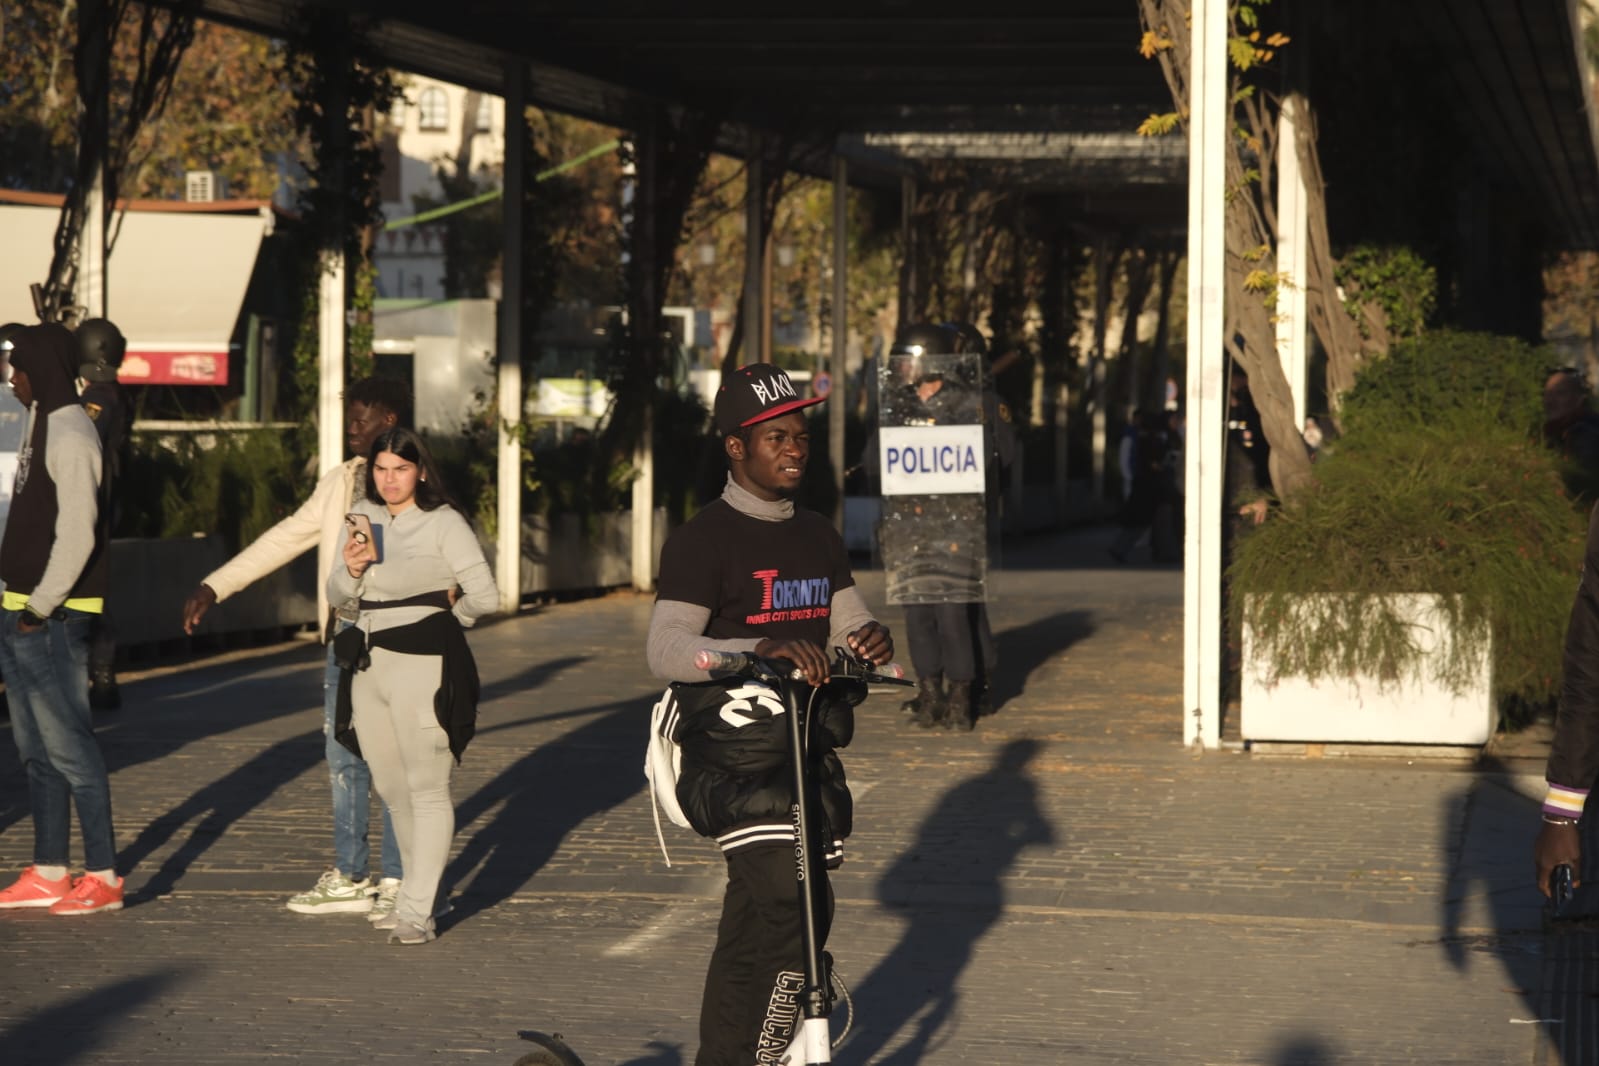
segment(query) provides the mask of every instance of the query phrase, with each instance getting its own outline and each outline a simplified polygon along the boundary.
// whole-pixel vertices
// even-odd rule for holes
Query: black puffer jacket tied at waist
[[[400,654],[442,656],[440,685],[434,696],[435,719],[447,735],[450,752],[459,763],[467,745],[474,735],[477,707],[481,689],[477,668],[462,625],[450,610],[441,610],[409,625],[380,630],[370,635],[355,627],[345,629],[333,639],[334,658],[340,670],[335,719],[335,739],[359,758],[361,753],[352,718],[351,687],[354,674],[371,666],[368,648],[380,648]]]

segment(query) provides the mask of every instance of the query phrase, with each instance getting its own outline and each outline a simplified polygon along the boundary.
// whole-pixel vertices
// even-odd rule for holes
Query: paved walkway
[[[1106,568],[1103,530],[1029,541],[1009,551],[992,614],[1003,648],[1002,708],[971,735],[908,729],[892,695],[868,701],[846,761],[857,798],[857,832],[834,884],[840,901],[832,948],[862,1014],[836,1060],[852,1064],[1256,1063],[1587,1063],[1593,1000],[1581,975],[1589,933],[1545,937],[1527,869],[1541,766],[1536,760],[1310,759],[1185,750],[1180,746],[1181,576],[1175,569]],[[126,912],[69,921],[34,912],[0,913],[0,1063],[515,1062],[520,1028],[562,1031],[592,1066],[686,1066],[723,874],[712,847],[667,825],[673,865],[661,861],[641,774],[644,728],[656,686],[641,665],[650,600],[621,594],[538,609],[479,629],[473,640],[487,688],[479,733],[453,783],[460,823],[448,876],[456,908],[431,946],[391,947],[360,918],[295,916],[282,901],[314,880],[329,857],[328,798],[320,732],[320,649],[307,645],[127,682],[124,710],[100,718],[131,898]],[[8,736],[0,739],[0,870],[19,869],[31,857],[25,786]],[[868,600],[881,605],[881,576],[863,573]]]

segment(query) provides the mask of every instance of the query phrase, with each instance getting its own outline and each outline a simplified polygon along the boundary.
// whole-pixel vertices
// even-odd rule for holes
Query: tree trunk
[[[1261,203],[1270,184],[1268,167],[1274,155],[1276,109],[1250,105],[1235,75],[1230,98],[1238,100],[1230,121],[1247,129],[1253,142],[1250,164],[1261,176],[1248,179],[1242,153],[1246,146],[1245,137],[1227,137],[1226,181],[1230,196],[1226,206],[1225,303],[1227,349],[1248,374],[1251,392],[1271,453],[1270,468],[1273,490],[1285,501],[1314,481],[1307,450],[1295,418],[1292,392],[1276,351],[1275,328],[1263,294],[1245,288],[1245,279],[1252,270],[1276,274],[1275,256],[1276,236],[1270,205]],[[1187,7],[1176,0],[1138,0],[1144,29],[1155,32],[1170,44],[1157,54],[1185,130],[1189,124],[1191,54]],[[1325,200],[1311,199],[1311,232],[1326,235]],[[1313,142],[1312,136],[1301,137],[1300,144]],[[1187,356],[1192,361],[1200,354],[1191,352]]]
[[[602,434],[601,454],[616,462],[629,459],[647,424],[644,411],[653,405],[663,361],[659,326],[661,308],[687,211],[709,157],[721,120],[702,112],[674,112],[659,104],[652,107],[639,123],[651,148],[639,155],[639,189],[652,188],[651,202],[635,212],[627,274],[629,321],[622,363],[612,381],[616,398]],[[608,464],[594,472],[597,480],[605,480]],[[649,176],[642,173],[645,166],[653,168]]]
[[[1297,114],[1303,118],[1304,128],[1296,141],[1307,203],[1308,235],[1306,292],[1309,322],[1327,355],[1327,392],[1334,414],[1339,409],[1341,398],[1353,385],[1362,360],[1362,339],[1357,324],[1347,311],[1338,293],[1335,261],[1332,255],[1326,212],[1325,181],[1319,162],[1314,109],[1302,95],[1294,94],[1297,100]]]

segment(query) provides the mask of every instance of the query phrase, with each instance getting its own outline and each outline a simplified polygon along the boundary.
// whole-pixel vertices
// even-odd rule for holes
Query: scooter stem
[[[818,926],[817,872],[819,867],[814,852],[811,820],[816,800],[815,786],[808,771],[804,732],[809,723],[801,721],[800,682],[788,681],[782,688],[788,712],[789,737],[793,768],[795,800],[793,810],[797,836],[795,848],[797,886],[802,919],[802,941],[805,953],[805,985],[800,995],[803,1020],[801,1033],[806,1036],[804,1065],[830,1062],[827,1020],[831,1005],[828,993]],[[810,1034],[820,1031],[821,1058],[815,1057],[816,1038]]]
[[[807,1018],[802,1021],[783,1057],[779,1060],[780,1066],[814,1066],[831,1064],[830,1028],[826,1018]]]

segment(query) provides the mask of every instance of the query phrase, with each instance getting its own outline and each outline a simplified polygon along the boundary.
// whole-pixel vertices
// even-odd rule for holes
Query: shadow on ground
[[[1022,695],[1031,674],[1054,657],[1093,635],[1095,631],[1092,611],[1072,610],[1057,613],[1020,626],[1009,628],[995,635],[999,650],[999,664],[993,680],[991,695],[994,711],[1000,711],[1005,703]]]
[[[177,827],[202,811],[213,813],[208,831],[197,830],[197,837],[220,832],[278,787],[313,764],[321,752],[321,709],[324,654],[320,645],[296,646],[251,660],[242,670],[238,661],[121,684],[122,710],[94,715],[96,733],[109,773],[159,760],[201,740],[293,714],[317,712],[306,720],[316,731],[280,742],[200,792],[150,827],[144,827],[135,846],[137,858],[118,858],[125,870],[171,836]],[[29,819],[28,784],[6,721],[0,745],[0,832]],[[181,866],[186,867],[204,848],[186,853]],[[240,795],[230,797],[224,789],[241,787]]]
[[[646,726],[649,704],[631,700],[567,714],[599,713],[599,717],[537,748],[508,767],[457,806],[457,825],[465,827],[494,810],[488,823],[477,829],[445,871],[443,888],[468,883],[453,903],[449,924],[459,923],[513,895],[539,871],[574,828],[599,812],[608,810],[636,795],[644,785],[641,737]],[[637,758],[618,758],[618,752],[636,752]]]
[[[129,978],[97,988],[70,1001],[32,1014],[22,1023],[0,1032],[0,1063],[33,1066],[60,1066],[93,1059],[95,1052],[115,1039],[114,1029],[120,1016],[131,1013],[160,998],[181,974],[167,969]]]
[[[1544,1066],[1590,1066],[1599,1054],[1599,922],[1599,821],[1591,816],[1582,820],[1584,885],[1574,902],[1574,921],[1549,922],[1541,909],[1542,897],[1534,883],[1533,844],[1540,818],[1541,803],[1512,787],[1509,765],[1495,758],[1484,758],[1470,784],[1441,815],[1446,834],[1458,830],[1458,838],[1446,840],[1452,868],[1440,902],[1440,944],[1450,968],[1462,972],[1485,961],[1503,966],[1508,985],[1524,999],[1523,1020],[1538,1027],[1539,1047],[1535,1060]],[[1485,921],[1491,924],[1492,936],[1471,935],[1470,928]]]
[[[1042,747],[1037,741],[1019,738],[1000,750],[991,769],[950,789],[920,827],[915,841],[882,877],[877,890],[878,899],[906,922],[901,939],[853,992],[860,1013],[842,1051],[851,1062],[875,1061],[885,1066],[901,1066],[934,1061],[941,1035],[958,1015],[958,983],[980,940],[1004,912],[1003,877],[1024,848],[1057,844],[1055,831],[1040,811],[1036,787],[1026,768]],[[945,865],[948,856],[960,855],[958,873]]]

